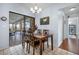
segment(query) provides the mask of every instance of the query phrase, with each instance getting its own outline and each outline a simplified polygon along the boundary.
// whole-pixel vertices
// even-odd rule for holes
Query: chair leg
[[[22,42],[22,46],[24,50],[25,47],[25,42]]]
[[[35,48],[33,46],[33,55],[35,55]]]
[[[47,48],[49,48],[48,39],[47,40]]]
[[[27,44],[26,51],[28,51],[28,42]]]
[[[28,53],[30,53],[30,43],[29,46]]]
[[[43,52],[44,50],[44,41],[43,43]]]

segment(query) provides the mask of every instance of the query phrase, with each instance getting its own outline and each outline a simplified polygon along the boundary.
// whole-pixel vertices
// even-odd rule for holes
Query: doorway
[[[60,47],[61,48],[70,52],[77,54],[79,54],[79,18],[78,14],[74,16],[67,17],[65,21],[64,19],[64,39]]]

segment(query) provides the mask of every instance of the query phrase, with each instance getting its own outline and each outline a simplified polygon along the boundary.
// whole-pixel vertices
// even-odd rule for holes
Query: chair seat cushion
[[[34,45],[39,45],[40,42],[38,41],[34,41]]]
[[[48,38],[43,39],[45,40],[41,40],[44,42],[48,40]]]

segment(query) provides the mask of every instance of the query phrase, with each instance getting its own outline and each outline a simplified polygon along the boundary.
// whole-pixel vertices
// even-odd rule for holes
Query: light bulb
[[[12,24],[10,24],[10,27],[12,27]]]
[[[30,11],[33,11],[33,8],[30,8]]]
[[[40,9],[39,7],[39,11],[42,11],[41,7]]]
[[[77,8],[73,7],[75,8],[71,8],[70,11],[73,11]]]
[[[21,25],[17,24],[17,28],[21,27],[19,26]]]
[[[36,6],[33,8],[36,10],[38,10],[38,7]]]
[[[39,11],[36,12],[39,13]]]

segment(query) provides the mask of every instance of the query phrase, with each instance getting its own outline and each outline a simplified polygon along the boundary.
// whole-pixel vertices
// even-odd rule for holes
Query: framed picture
[[[71,24],[70,26],[69,24],[69,35],[76,35],[76,25]]]
[[[40,25],[48,25],[49,23],[49,17],[43,17],[45,18],[41,18],[40,21]]]

